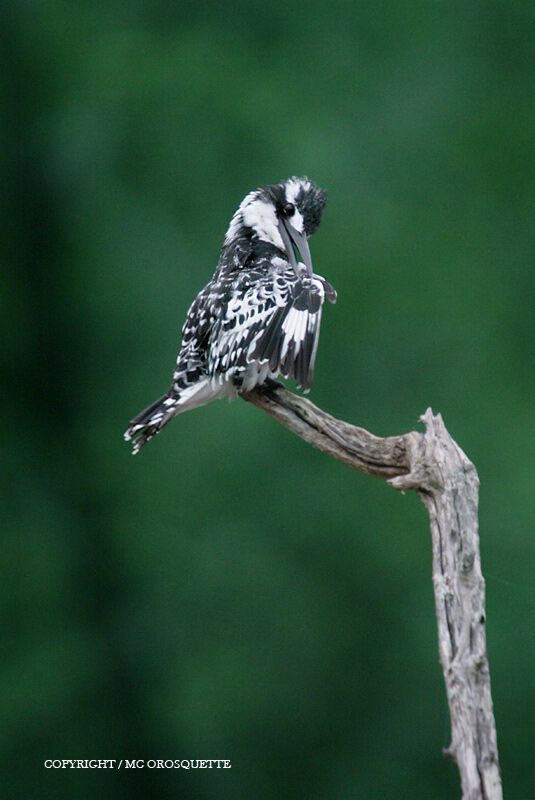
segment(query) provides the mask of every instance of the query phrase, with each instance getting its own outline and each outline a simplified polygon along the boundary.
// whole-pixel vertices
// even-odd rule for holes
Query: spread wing
[[[336,292],[324,279],[317,276],[296,278],[292,269],[283,273],[264,275],[246,285],[238,286],[229,300],[225,312],[214,327],[210,343],[209,358],[211,375],[232,371],[238,375],[251,364],[268,365],[272,374],[293,378],[306,392],[311,386],[319,333],[323,303],[326,297],[333,303],[336,298]]]

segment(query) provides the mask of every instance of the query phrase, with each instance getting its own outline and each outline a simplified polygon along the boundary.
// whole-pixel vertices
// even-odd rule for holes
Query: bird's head
[[[326,201],[326,194],[306,178],[293,177],[285,181],[262,187],[248,194],[242,202],[232,219],[225,238],[225,245],[231,244],[236,238],[244,236],[266,242],[283,251],[298,276],[303,270],[298,263],[294,247],[296,248],[308,274],[312,274],[312,263],[307,240],[318,228]]]

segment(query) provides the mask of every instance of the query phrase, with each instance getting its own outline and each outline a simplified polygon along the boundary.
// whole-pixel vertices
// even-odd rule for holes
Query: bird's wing
[[[188,311],[182,330],[182,340],[173,377],[172,389],[175,393],[179,393],[194,383],[206,372],[207,364],[207,351],[210,334],[213,327],[216,316],[221,313],[221,303],[217,302],[213,282],[204,287],[194,300]]]
[[[238,374],[245,369],[250,362],[249,352],[251,347],[276,313],[287,304],[290,290],[288,281],[274,279],[259,273],[242,274],[234,284],[218,317],[214,322],[211,332],[208,348],[208,371],[214,377],[224,374]]]
[[[271,373],[293,378],[306,392],[311,386],[321,320],[322,305],[326,296],[334,302],[335,296],[334,289],[318,276],[296,278],[293,271],[266,276],[237,287],[230,298],[224,313],[213,328],[209,348],[210,371],[212,375],[232,370],[237,375],[251,363],[268,364]]]
[[[314,366],[319,336],[322,310],[325,294],[323,283],[318,279],[305,277],[293,281],[288,301],[285,305],[278,308],[250,350],[251,359],[269,363],[269,367],[272,372],[278,372],[285,377],[292,377],[301,388],[308,392],[312,383]]]

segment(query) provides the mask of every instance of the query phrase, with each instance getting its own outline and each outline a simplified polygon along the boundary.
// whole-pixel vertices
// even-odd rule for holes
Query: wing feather
[[[294,378],[298,385],[307,392],[311,386],[317,348],[323,303],[326,298],[325,281],[318,276],[305,276],[296,280],[292,269],[282,273],[272,273],[246,286],[237,285],[219,319],[212,329],[208,350],[209,374],[215,377],[223,371],[238,378],[241,373],[245,373],[251,364],[267,365],[271,374]]]
[[[267,327],[259,338],[251,352],[251,360],[257,360],[261,363],[268,361],[271,371],[287,377],[293,377],[298,385],[306,391],[310,388],[313,376],[314,364],[321,319],[321,312],[325,295],[322,280],[305,277],[296,282],[294,277],[285,307],[281,307],[273,315]]]

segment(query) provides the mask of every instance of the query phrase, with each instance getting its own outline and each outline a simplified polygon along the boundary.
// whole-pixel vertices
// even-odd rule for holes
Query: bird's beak
[[[299,269],[294,249],[294,243],[310,277],[313,273],[313,269],[310,251],[306,235],[300,233],[285,219],[279,220],[279,229],[281,237],[287,252],[288,258],[298,278],[302,276],[302,270]]]

